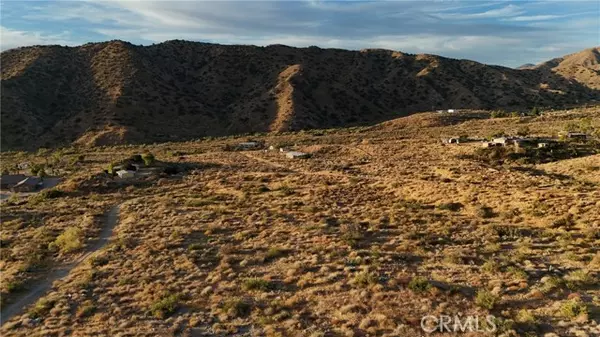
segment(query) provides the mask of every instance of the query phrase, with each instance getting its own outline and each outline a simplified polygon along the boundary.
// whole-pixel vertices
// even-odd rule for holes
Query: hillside
[[[550,71],[559,74],[564,77],[575,80],[582,84],[597,90],[600,89],[600,47],[592,48],[560,58],[554,59],[536,66],[536,69]]]
[[[348,51],[335,49],[295,48],[279,45],[265,47],[224,45],[179,41],[172,41],[150,46],[136,46],[120,40],[74,47],[38,46],[10,50],[2,53],[1,100],[2,150],[58,146],[70,144],[95,145],[179,140],[247,132],[280,131],[344,126],[377,122],[420,111],[448,108],[529,108],[533,106],[560,106],[600,99],[596,63],[573,61],[578,64],[573,72],[565,70],[570,57],[560,60],[566,65],[557,70],[546,67],[518,70],[431,55],[413,55],[385,50]]]

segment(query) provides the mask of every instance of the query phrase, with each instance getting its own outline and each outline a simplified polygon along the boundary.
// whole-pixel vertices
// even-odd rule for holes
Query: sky
[[[291,1],[61,1],[0,1],[0,49],[5,50],[21,46],[55,44],[72,46],[117,39],[145,45],[176,39],[226,44],[248,44],[264,46],[272,44],[283,44],[298,47],[317,46],[323,48],[339,48],[357,50],[368,48],[385,48],[415,54],[426,53],[499,65],[514,67],[527,63],[537,63],[592,47],[600,46],[600,0],[576,1],[531,0],[527,1],[469,1],[455,0],[409,1],[331,1],[313,0]]]

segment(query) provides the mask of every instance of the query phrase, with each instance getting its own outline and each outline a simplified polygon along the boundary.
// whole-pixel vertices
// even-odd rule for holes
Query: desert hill
[[[536,66],[537,69],[544,71],[550,71],[566,78],[571,79],[597,90],[600,89],[600,47],[592,48],[560,58],[554,59]]]
[[[414,55],[386,50],[349,51],[336,49],[296,48],[279,45],[261,47],[174,41],[148,46],[138,46],[120,41],[85,44],[79,47],[35,46],[10,50],[2,53],[1,97],[2,149],[31,149],[76,143],[86,145],[164,141],[253,132],[278,131],[345,126],[377,122],[420,111],[449,108],[500,108],[513,109],[574,104],[600,99],[597,49],[561,58],[556,67],[543,66],[521,70],[481,64],[473,61],[449,59],[433,55]]]

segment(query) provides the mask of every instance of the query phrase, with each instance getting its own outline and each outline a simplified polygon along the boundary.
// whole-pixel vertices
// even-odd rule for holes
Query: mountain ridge
[[[50,46],[23,47],[2,52],[2,149],[29,149],[75,144],[100,145],[178,140],[252,132],[271,132],[368,124],[431,109],[462,108],[490,109],[494,108],[525,109],[534,106],[557,106],[600,100],[597,64],[576,53],[562,58],[555,67],[541,66],[520,70],[427,54],[409,54],[392,50],[368,49],[353,51],[312,47],[302,48],[274,45],[265,47],[215,44],[174,40],[150,46],[139,46],[118,40],[72,47]],[[572,55],[583,59],[573,61]]]

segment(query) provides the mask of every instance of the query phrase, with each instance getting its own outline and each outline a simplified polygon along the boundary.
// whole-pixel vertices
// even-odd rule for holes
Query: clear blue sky
[[[39,44],[79,45],[83,43],[119,39],[145,45],[175,39],[231,44],[252,44],[256,45],[283,44],[300,47],[312,45],[345,49],[386,48],[411,53],[428,53],[457,58],[466,58],[486,63],[513,66],[529,63],[536,63],[584,49],[600,45],[600,0],[584,1],[458,1],[447,0],[425,1],[309,1],[35,1],[1,1],[0,45],[3,50],[20,46]]]

